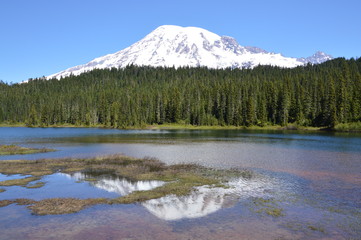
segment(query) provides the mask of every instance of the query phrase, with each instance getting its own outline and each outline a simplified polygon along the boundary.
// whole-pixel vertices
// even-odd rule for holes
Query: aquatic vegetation
[[[27,205],[34,204],[36,201],[30,199],[20,198],[15,200],[14,199],[14,203],[16,203],[18,205]]]
[[[0,193],[5,192],[7,190],[0,188]]]
[[[34,181],[36,181],[40,179],[39,177],[25,177],[27,178],[15,179],[3,181],[0,182],[0,186],[25,186],[30,183]]]
[[[46,152],[55,151],[52,149],[46,149],[44,148],[40,149],[34,148],[30,148],[22,147],[14,145],[0,145],[0,155],[12,155],[23,154],[42,153]]]
[[[313,231],[318,231],[322,233],[326,233],[325,232],[324,228],[318,226],[310,225],[309,224],[308,229],[309,229]]]
[[[10,204],[25,205],[30,205],[35,203],[36,201],[29,199],[19,198],[21,199],[11,200],[1,200],[0,203],[0,207],[4,207],[10,205]]]
[[[255,207],[254,211],[257,213],[266,214],[273,217],[278,217],[285,216],[284,211],[283,209],[278,206],[277,202],[273,199],[255,198],[253,199],[253,203]]]
[[[85,178],[84,181],[89,182],[95,182],[98,180],[95,178]]]
[[[326,209],[330,212],[337,213],[342,213],[342,210],[338,208],[331,206],[333,207],[329,207]]]
[[[40,182],[37,182],[33,184],[28,184],[26,187],[26,188],[31,189],[35,188],[39,188],[43,187],[46,183],[44,182],[38,181]]]
[[[199,177],[194,175],[190,175],[184,174],[183,176],[179,176],[178,180],[174,182],[169,183],[154,189],[146,191],[136,191],[130,194],[123,197],[117,198],[110,201],[112,203],[126,203],[143,202],[151,199],[155,199],[163,197],[168,195],[173,194],[177,196],[184,196],[189,194],[192,192],[193,188],[197,186],[210,185],[218,183],[216,179],[208,179],[203,177]]]
[[[14,203],[14,201],[10,200],[1,200],[0,203],[0,207],[5,207],[9,205]]]
[[[6,206],[13,203],[28,203],[28,207],[33,213],[38,215],[57,214],[65,214],[77,212],[89,206],[97,204],[127,204],[140,202],[144,202],[148,200],[160,198],[169,195],[182,196],[189,195],[197,187],[203,186],[218,187],[227,186],[227,181],[237,177],[244,177],[249,178],[253,175],[249,171],[231,170],[217,170],[199,166],[194,164],[166,165],[158,160],[151,158],[138,159],[119,155],[113,155],[109,156],[86,159],[45,159],[33,161],[18,160],[0,161],[0,173],[7,174],[14,174],[31,175],[31,177],[0,182],[0,186],[24,186],[28,188],[36,188],[41,187],[45,184],[44,182],[28,183],[39,180],[43,176],[59,172],[72,174],[73,173],[90,173],[94,176],[103,174],[105,173],[135,181],[152,180],[157,180],[165,182],[165,184],[149,190],[135,191],[127,195],[112,199],[98,198],[85,199],[67,198],[55,198],[36,201],[29,199],[4,200],[0,201],[0,206]],[[88,177],[82,180],[93,182],[97,179]]]
[[[324,227],[320,224],[322,223],[315,222],[311,222],[299,220],[291,220],[285,224],[281,224],[285,227],[290,230],[294,232],[300,232],[307,233],[308,236],[319,236],[320,233],[325,236],[328,234]]]
[[[52,199],[46,199],[36,202],[28,207],[34,214],[39,215],[50,215],[67,214],[74,213],[78,212],[86,207],[98,204],[107,203],[106,199],[99,198],[89,199],[64,198],[54,198]]]

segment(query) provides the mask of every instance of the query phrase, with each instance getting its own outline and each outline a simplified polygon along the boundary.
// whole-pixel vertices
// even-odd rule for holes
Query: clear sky
[[[307,57],[320,50],[337,57],[344,57],[348,58],[361,56],[361,0],[220,0],[216,1],[194,0],[76,0],[0,0],[0,80],[7,82],[18,82],[32,78],[46,76],[76,65],[83,64],[95,58],[124,49],[142,38],[160,25],[194,26],[204,28],[219,35],[233,36],[242,46],[255,46],[290,57]]]

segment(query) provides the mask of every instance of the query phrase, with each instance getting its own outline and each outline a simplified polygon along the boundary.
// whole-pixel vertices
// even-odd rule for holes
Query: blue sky
[[[160,25],[194,26],[204,28],[219,35],[233,36],[242,46],[255,46],[290,57],[307,57],[320,50],[337,57],[344,57],[348,58],[361,56],[361,31],[360,22],[361,0],[345,0],[341,1],[329,0],[231,0],[215,1],[193,0],[172,1],[154,0],[32,0],[0,0],[0,80],[7,82],[18,82],[32,78],[46,76],[76,65],[83,64],[95,58],[124,49],[142,38]]]

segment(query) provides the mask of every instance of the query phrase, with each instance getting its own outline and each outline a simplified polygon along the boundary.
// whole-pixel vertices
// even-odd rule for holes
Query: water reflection
[[[212,188],[205,186],[197,188],[190,196],[181,196],[171,195],[157,199],[149,200],[142,204],[149,212],[161,219],[169,221],[174,220],[178,220],[186,218],[197,218],[204,217],[212,213],[214,213],[223,208],[232,207],[242,199],[253,197],[267,197],[274,187],[273,183],[264,181],[260,179],[252,179],[252,180],[240,178],[230,182],[229,184],[229,188]]]
[[[142,204],[148,211],[159,218],[166,220],[177,220],[185,218],[196,218],[203,217],[219,210],[223,207],[226,201],[225,199],[226,195],[223,190],[219,189],[200,188],[189,196],[178,196],[172,195],[164,197],[157,199],[150,200]]]
[[[0,181],[4,181],[8,180],[19,179],[29,177],[32,175],[24,175],[16,174],[8,175],[0,173]]]
[[[200,188],[189,196],[180,197],[170,196],[145,202],[141,205],[101,205],[70,215],[39,217],[30,215],[28,210],[21,206],[11,205],[0,209],[0,239],[39,239],[45,236],[49,238],[86,239],[122,238],[141,239],[220,239],[224,238],[273,239],[357,239],[361,236],[360,217],[361,175],[361,134],[356,134],[313,132],[282,132],[233,130],[197,131],[189,130],[175,131],[155,130],[129,131],[102,129],[59,128],[55,129],[27,128],[0,128],[0,144],[15,144],[28,147],[43,148],[55,148],[56,152],[43,153],[27,155],[0,156],[0,160],[14,159],[65,158],[79,158],[121,153],[135,157],[155,157],[168,164],[194,162],[205,166],[225,168],[250,168],[256,172],[269,176],[271,180],[257,177],[250,180],[240,179],[231,183],[231,189],[222,189]],[[17,186],[3,188],[7,190],[0,194],[0,199],[30,198],[36,200],[59,197],[88,198],[114,198],[132,191],[157,187],[151,184],[140,184],[109,177],[84,176],[80,177],[57,174],[42,177],[45,186],[37,189],[29,189]],[[247,204],[252,204],[252,197],[274,198],[284,210],[286,216],[272,220],[268,217],[260,217],[253,212],[247,211]],[[18,175],[0,175],[1,181],[25,177]],[[325,233],[310,228],[311,225],[324,227]],[[192,221],[176,221],[170,224],[162,220],[179,220],[188,218]],[[234,205],[233,209],[220,210]],[[93,182],[85,178],[95,178]],[[284,226],[291,229],[286,232]]]
[[[88,181],[94,186],[101,189],[119,194],[122,196],[127,195],[135,191],[145,191],[150,190],[163,185],[165,183],[162,181],[131,181],[125,178],[121,178],[110,175],[103,175],[97,176],[93,174],[89,173],[76,173],[72,174],[63,174],[78,181]]]
[[[157,217],[164,220],[178,220],[186,218],[198,218],[206,216],[219,210],[226,207],[233,207],[240,199],[244,199],[252,197],[264,197],[274,190],[275,184],[269,179],[264,179],[260,176],[253,179],[240,178],[229,182],[227,188],[203,186],[196,188],[189,196],[183,196],[169,195],[158,199],[154,199],[141,203],[148,211]],[[68,177],[80,181],[87,181],[93,186],[97,188],[116,193],[123,196],[135,191],[147,191],[163,185],[166,182],[160,181],[131,181],[125,178],[120,178],[111,174],[89,173],[75,173],[73,174],[63,174]]]

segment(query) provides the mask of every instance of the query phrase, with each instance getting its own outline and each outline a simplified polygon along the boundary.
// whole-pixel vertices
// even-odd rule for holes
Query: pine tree
[[[330,128],[334,128],[337,124],[337,116],[336,97],[336,93],[334,79],[332,78],[331,77],[330,82],[328,94],[328,110],[326,123]]]
[[[30,108],[29,115],[28,113],[28,118],[27,118],[28,120],[26,124],[26,125],[31,127],[34,126],[38,126],[39,124],[39,119],[37,111],[35,107],[36,106],[32,104]]]

